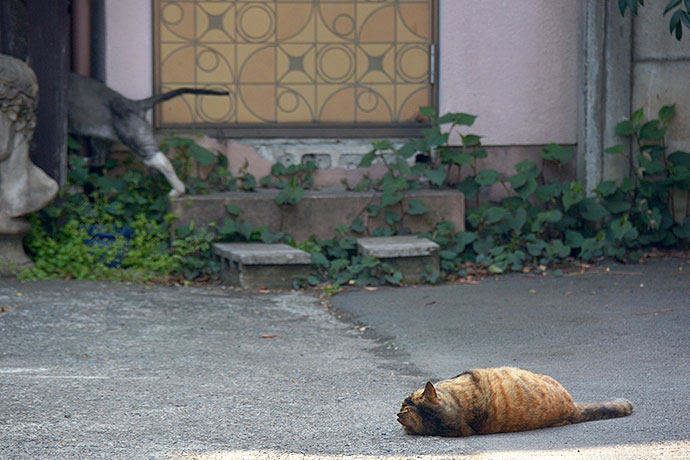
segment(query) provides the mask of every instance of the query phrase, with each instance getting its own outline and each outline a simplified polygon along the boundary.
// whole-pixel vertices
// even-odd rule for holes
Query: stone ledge
[[[416,236],[392,236],[390,237],[369,237],[357,238],[358,251],[364,255],[370,255],[381,258],[394,257],[411,257],[432,255],[439,252],[439,245],[425,238],[420,238]]]
[[[440,268],[439,245],[425,238],[420,238],[416,236],[394,236],[392,237],[369,237],[357,239],[357,246],[359,254],[377,257],[380,261],[388,263],[403,275],[402,282],[408,284],[420,283],[428,272],[427,267],[431,267],[432,272],[438,272]]]
[[[309,254],[304,251],[297,249],[285,244],[240,243],[213,243],[213,249],[214,253],[219,256],[248,265],[273,264],[279,265],[286,264],[311,264],[311,258]]]
[[[307,252],[283,244],[243,243],[213,243],[212,248],[213,256],[221,263],[221,278],[224,283],[249,289],[262,287],[273,288],[291,288],[296,276],[307,276],[310,270],[311,258]]]
[[[378,228],[385,227],[384,211],[374,218],[367,215],[366,208],[371,204],[379,204],[381,194],[376,192],[352,192],[337,190],[306,191],[301,201],[284,212],[274,201],[279,191],[260,189],[255,192],[232,192],[204,195],[187,195],[171,200],[168,211],[180,217],[172,222],[175,228],[188,225],[193,221],[197,226],[216,222],[220,226],[225,218],[231,217],[226,210],[227,205],[239,206],[242,210],[239,218],[250,223],[255,227],[265,227],[274,232],[282,231],[293,236],[297,242],[305,241],[313,235],[320,239],[332,238],[336,233],[336,228],[341,225],[349,226],[358,216],[370,232]],[[445,220],[453,222],[457,231],[463,231],[465,227],[464,219],[465,205],[463,194],[456,190],[419,190],[406,193],[403,203],[405,207],[411,198],[421,201],[430,211],[424,215],[414,216],[405,216],[403,225],[414,233],[432,231],[436,223]],[[392,208],[397,211],[397,206]]]

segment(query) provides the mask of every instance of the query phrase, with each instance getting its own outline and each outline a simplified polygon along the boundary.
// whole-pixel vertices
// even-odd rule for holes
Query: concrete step
[[[327,239],[336,235],[336,228],[341,225],[350,226],[356,218],[360,218],[370,233],[379,228],[387,227],[383,209],[376,217],[369,216],[366,210],[369,205],[380,203],[381,192],[357,192],[337,190],[307,190],[301,200],[295,205],[280,207],[274,200],[280,191],[271,189],[259,189],[253,192],[232,192],[203,195],[184,195],[170,201],[169,212],[179,216],[172,223],[174,228],[188,225],[193,222],[198,226],[214,222],[220,226],[229,215],[226,209],[228,205],[237,206],[243,210],[238,217],[258,228],[267,228],[274,233],[279,231],[293,236],[296,242],[303,242],[313,235],[320,239]],[[446,220],[454,223],[456,231],[463,231],[465,227],[465,196],[457,190],[419,190],[406,192],[401,205],[406,209],[411,200],[419,200],[430,210],[424,215],[405,215],[400,225],[413,233],[432,232],[436,223]],[[391,207],[391,211],[401,213],[398,205]]]
[[[306,252],[284,244],[244,243],[213,243],[212,248],[213,257],[221,264],[221,278],[225,284],[250,289],[263,287],[270,288],[292,288],[294,280],[299,276],[308,276],[312,257]],[[363,237],[357,239],[358,254],[372,256],[391,265],[403,275],[402,282],[406,284],[422,283],[426,274],[439,271],[439,245],[427,239],[414,236],[393,236],[391,237]]]
[[[438,272],[440,268],[439,245],[426,238],[420,238],[413,235],[407,236],[373,237],[357,238],[357,247],[360,254],[376,257],[382,262],[387,262],[403,274],[402,283],[411,284],[422,282],[425,274],[429,274],[429,269],[433,272]]]
[[[309,275],[311,256],[306,252],[284,244],[244,243],[213,243],[212,248],[213,257],[221,263],[221,278],[225,284],[250,289],[263,287],[270,288],[292,288],[294,280],[299,276]]]

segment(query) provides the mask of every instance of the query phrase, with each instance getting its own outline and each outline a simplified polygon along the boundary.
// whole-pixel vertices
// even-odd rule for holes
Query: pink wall
[[[441,0],[440,30],[440,112],[461,111],[480,115],[471,132],[484,136],[485,145],[521,145],[577,142],[577,126],[580,49],[581,2],[570,0]],[[106,0],[107,80],[112,87],[130,97],[139,98],[150,96],[152,88],[151,0]]]
[[[152,13],[150,0],[105,0],[106,30],[106,80],[108,85],[127,96],[134,99],[146,98],[152,94],[153,83],[152,70]]]
[[[473,133],[485,136],[483,143],[489,145],[518,145],[551,143],[576,143],[577,135],[581,1],[566,0],[441,0],[440,51],[440,112],[459,111],[480,115],[472,129]]]

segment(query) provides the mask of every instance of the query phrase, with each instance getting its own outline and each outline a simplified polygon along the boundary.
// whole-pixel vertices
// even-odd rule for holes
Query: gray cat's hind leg
[[[151,127],[145,119],[137,115],[129,114],[126,117],[120,117],[114,124],[114,129],[120,141],[142,159],[145,164],[156,169],[164,175],[172,187],[168,197],[174,198],[184,194],[186,190],[185,186],[176,173],[170,161],[159,149],[153,135]]]
[[[172,198],[177,197],[184,194],[186,190],[185,186],[176,174],[174,168],[169,160],[161,151],[157,151],[152,157],[142,159],[145,164],[158,170],[164,175],[172,187],[171,191],[169,192],[168,196]]]

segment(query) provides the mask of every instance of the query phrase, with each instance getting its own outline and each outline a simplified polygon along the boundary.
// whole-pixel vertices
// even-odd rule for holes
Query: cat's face
[[[439,413],[442,408],[442,404],[432,383],[427,381],[425,388],[415,392],[403,401],[400,411],[397,415],[398,421],[403,427],[404,431],[408,434],[427,435],[439,435],[441,430]]]

